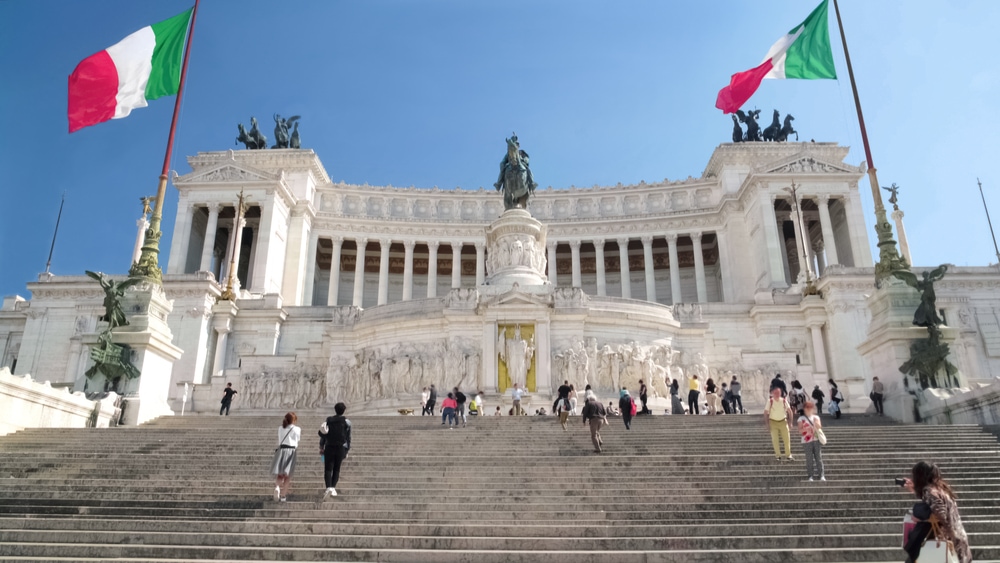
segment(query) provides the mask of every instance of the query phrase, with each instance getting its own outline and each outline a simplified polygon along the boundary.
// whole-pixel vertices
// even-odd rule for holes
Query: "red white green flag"
[[[715,105],[725,113],[735,113],[755,93],[763,78],[790,79],[837,79],[830,41],[828,21],[828,0],[823,0],[804,21],[775,42],[767,53],[762,64],[757,67],[732,75],[730,84],[719,91]]]
[[[70,133],[91,125],[128,116],[132,109],[148,106],[146,101],[178,93],[185,38],[193,8],[176,16],[132,33],[118,43],[81,61],[69,77],[68,113]]]

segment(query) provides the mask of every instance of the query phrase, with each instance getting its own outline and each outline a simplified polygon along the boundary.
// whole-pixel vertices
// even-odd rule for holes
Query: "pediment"
[[[174,184],[226,183],[231,182],[271,182],[279,180],[278,176],[252,167],[232,162],[227,162],[204,170],[196,171],[174,179]]]
[[[765,165],[760,172],[770,174],[856,174],[860,172],[857,168],[841,163],[833,163],[822,160],[811,155],[801,153],[792,157],[779,162]]]
[[[522,291],[515,285],[512,289],[506,292],[485,300],[481,303],[483,307],[518,306],[549,307],[551,300],[549,294],[541,295]]]

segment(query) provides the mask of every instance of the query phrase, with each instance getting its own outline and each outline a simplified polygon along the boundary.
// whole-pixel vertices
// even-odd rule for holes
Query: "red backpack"
[[[637,412],[637,406],[633,398],[630,397],[630,412],[631,416],[636,416]]]

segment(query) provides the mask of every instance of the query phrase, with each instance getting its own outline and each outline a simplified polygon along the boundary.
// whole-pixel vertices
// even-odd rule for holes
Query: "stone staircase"
[[[323,415],[299,415],[304,437],[288,503],[272,502],[273,484],[267,471],[281,416],[193,416],[164,418],[138,428],[28,430],[0,439],[0,561],[302,561],[631,563],[636,562],[808,562],[901,561],[901,516],[915,501],[892,484],[919,459],[937,462],[959,493],[961,510],[977,561],[1000,560],[1000,446],[994,436],[975,426],[903,426],[859,414],[836,421],[824,416],[830,442],[824,450],[829,482],[805,482],[801,446],[795,445],[796,462],[775,462],[760,415],[705,417],[638,417],[628,433],[617,418],[604,430],[605,454],[595,455],[579,417],[565,433],[553,417],[472,417],[467,429],[446,430],[432,417],[354,417],[354,444],[335,497],[323,503],[321,466],[315,434]]]

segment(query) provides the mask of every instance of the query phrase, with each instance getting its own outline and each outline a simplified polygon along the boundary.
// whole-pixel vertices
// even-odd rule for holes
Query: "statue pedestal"
[[[546,229],[544,225],[532,217],[528,211],[523,209],[510,209],[505,211],[501,217],[489,225],[486,230],[486,239],[488,251],[486,265],[487,274],[486,285],[511,288],[516,282],[520,287],[549,285],[545,274],[546,262]]]
[[[916,422],[915,397],[910,391],[920,391],[919,383],[910,377],[908,389],[904,383],[905,375],[898,369],[911,358],[911,345],[914,341],[929,338],[927,328],[912,326],[913,315],[920,303],[919,295],[910,287],[898,281],[888,280],[866,300],[872,316],[867,337],[857,348],[864,361],[868,372],[865,378],[864,400],[871,389],[872,377],[877,376],[885,387],[884,402],[885,415],[902,422]],[[942,342],[953,343],[959,331],[942,325]],[[847,397],[848,390],[842,390]]]
[[[173,363],[182,356],[182,350],[172,343],[172,334],[167,324],[167,318],[172,309],[172,301],[167,300],[162,287],[154,284],[142,283],[128,289],[122,300],[122,309],[127,315],[129,324],[114,330],[113,343],[131,346],[133,364],[140,372],[140,377],[129,381],[125,385],[124,424],[129,425],[142,424],[157,417],[173,415],[168,400]]]

